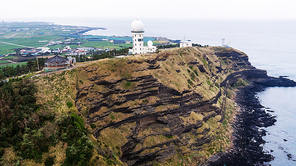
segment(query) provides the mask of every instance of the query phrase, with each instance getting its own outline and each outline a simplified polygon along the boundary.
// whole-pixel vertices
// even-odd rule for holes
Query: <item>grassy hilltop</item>
[[[232,48],[210,47],[195,47],[166,50],[156,54],[130,56],[125,58],[99,60],[90,64],[78,67],[71,70],[46,75],[35,78],[16,81],[5,84],[0,87],[1,95],[0,109],[1,113],[0,154],[0,165],[20,164],[25,165],[144,165],[148,164],[171,165],[192,165],[204,163],[208,157],[231,147],[231,129],[230,124],[236,109],[233,100],[235,87],[245,85],[245,80],[239,79],[231,88],[227,76],[232,73],[253,68],[248,61],[248,57],[243,53]]]

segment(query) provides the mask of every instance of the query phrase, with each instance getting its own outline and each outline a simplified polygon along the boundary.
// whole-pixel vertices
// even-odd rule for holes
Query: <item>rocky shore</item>
[[[257,79],[250,79],[251,83],[247,86],[238,90],[236,97],[236,102],[238,106],[238,113],[236,117],[235,123],[233,125],[234,132],[233,133],[233,148],[229,151],[225,153],[220,153],[214,156],[210,157],[207,165],[213,166],[218,165],[269,165],[268,162],[273,160],[273,156],[270,154],[264,152],[262,144],[266,142],[261,138],[266,135],[266,131],[261,127],[267,127],[272,126],[276,122],[276,118],[269,113],[265,107],[260,104],[260,102],[256,96],[257,93],[264,91],[268,87],[296,87],[296,82],[288,79],[283,76],[278,78],[272,77],[268,77]]]

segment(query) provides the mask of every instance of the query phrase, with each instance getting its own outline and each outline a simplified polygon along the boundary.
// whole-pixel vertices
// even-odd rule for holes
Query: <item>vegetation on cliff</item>
[[[233,93],[227,78],[231,73],[253,68],[248,61],[248,57],[243,53],[230,48],[206,47],[195,47],[191,48],[172,49],[155,54],[130,56],[125,58],[102,60],[70,70],[42,76],[33,79],[10,82],[2,86],[1,109],[1,127],[0,139],[3,146],[0,150],[1,164],[9,164],[18,163],[26,165],[42,163],[48,165],[134,165],[157,164],[161,165],[203,163],[210,156],[230,147],[231,139],[231,130],[230,125],[235,109],[233,101]],[[244,81],[240,79],[236,86],[244,85]]]

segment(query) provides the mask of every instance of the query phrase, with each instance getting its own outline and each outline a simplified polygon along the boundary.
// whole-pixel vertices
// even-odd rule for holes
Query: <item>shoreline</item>
[[[266,131],[261,127],[268,127],[273,125],[276,121],[275,117],[270,114],[264,110],[265,107],[261,105],[259,100],[256,98],[256,94],[265,90],[266,87],[251,83],[251,84],[243,88],[240,88],[236,95],[235,101],[240,109],[237,112],[234,118],[234,122],[232,125],[233,130],[232,137],[233,137],[232,144],[233,144],[232,149],[226,152],[220,153],[216,155],[209,158],[208,165],[212,166],[225,165],[261,165],[272,160],[273,156],[264,152],[262,146],[260,146],[266,142],[261,138],[266,135]]]
[[[262,137],[266,135],[266,130],[263,128],[269,127],[275,124],[276,120],[276,116],[271,115],[267,109],[267,108],[262,105],[256,95],[261,92],[265,91],[269,87],[296,87],[296,82],[293,81],[280,76],[279,78],[271,77],[266,78],[262,79],[251,80],[250,84],[242,88],[239,88],[235,99],[238,109],[237,113],[234,118],[234,122],[232,125],[233,132],[232,135],[232,146],[230,150],[225,152],[221,152],[209,158],[207,165],[213,166],[228,165],[269,165],[268,161],[269,162],[275,158],[271,154],[264,151],[262,146],[265,142]]]

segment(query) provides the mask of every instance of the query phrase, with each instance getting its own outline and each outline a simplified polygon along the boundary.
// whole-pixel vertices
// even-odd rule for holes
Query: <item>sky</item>
[[[139,18],[143,17],[148,18],[185,18],[208,19],[296,19],[296,0],[1,0],[0,5],[0,20],[7,21],[47,21],[53,18],[73,18],[77,17],[81,18],[88,17],[119,18],[125,17],[126,18]]]

